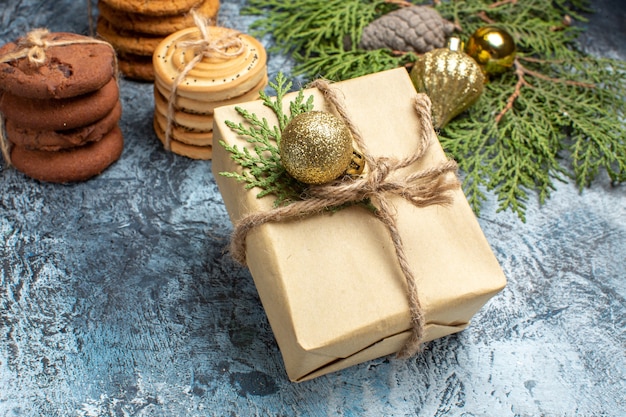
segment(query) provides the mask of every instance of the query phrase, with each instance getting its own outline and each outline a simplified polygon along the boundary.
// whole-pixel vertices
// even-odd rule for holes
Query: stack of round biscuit
[[[193,19],[189,13],[192,9],[205,16],[214,19],[217,15],[220,4],[219,0],[99,0],[98,5],[99,15],[97,25],[97,31],[100,36],[112,44],[118,53],[119,66],[120,70],[127,78],[142,81],[153,81],[152,55],[157,45],[167,36],[179,30],[193,26]]]
[[[49,33],[44,30],[35,30],[25,37],[4,45],[0,50],[0,115],[5,127],[2,136],[4,156],[16,169],[31,177],[42,181],[60,183],[82,181],[99,174],[120,157],[125,143],[118,123],[122,112],[116,76],[115,53],[111,45],[103,41],[72,33]],[[33,37],[37,38],[36,43],[48,45],[43,49],[33,44]]]
[[[213,111],[216,107],[248,101],[256,99],[267,84],[267,54],[262,44],[254,38],[229,28],[209,26],[204,33],[197,27],[189,28],[173,33],[157,46],[153,58],[155,76],[154,85],[155,108],[154,119],[154,129],[162,143],[173,152],[194,159],[212,159]]]

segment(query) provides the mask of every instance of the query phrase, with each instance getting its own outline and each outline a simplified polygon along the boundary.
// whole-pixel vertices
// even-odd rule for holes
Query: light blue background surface
[[[250,276],[223,253],[232,229],[208,163],[165,153],[152,131],[152,84],[119,81],[124,112],[120,123],[127,144],[121,159],[96,179],[73,185],[40,184],[3,165],[0,174],[0,416],[418,416],[626,416],[626,187],[612,186],[604,175],[581,194],[572,183],[560,183],[545,207],[531,201],[525,224],[509,213],[496,214],[493,197],[486,203],[479,221],[509,281],[508,286],[477,314],[472,325],[464,332],[429,343],[422,354],[408,361],[382,358],[297,385],[287,380],[279,353]],[[35,27],[87,34],[86,2],[67,1],[0,1],[0,43],[5,44]],[[624,59],[624,5],[617,0],[593,2],[599,11],[582,43],[589,51]],[[222,1],[220,24],[246,31],[251,18],[238,15],[242,1]],[[269,65],[270,77],[291,67],[288,58],[271,55]]]

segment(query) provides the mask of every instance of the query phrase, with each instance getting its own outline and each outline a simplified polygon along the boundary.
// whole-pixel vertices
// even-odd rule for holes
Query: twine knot
[[[376,161],[379,162],[373,167],[368,179],[368,182],[373,190],[377,190],[389,175],[392,169],[391,164],[389,160],[385,158],[380,158]]]
[[[46,57],[45,51],[50,44],[45,38],[49,33],[48,29],[42,28],[31,30],[18,44],[19,46],[27,49],[27,57],[30,63],[41,65],[45,63]]]
[[[433,130],[430,112],[430,99],[424,94],[419,94],[415,97],[414,104],[420,123],[415,153],[406,158],[374,157],[367,151],[367,147],[358,129],[350,119],[346,109],[335,92],[325,80],[317,80],[312,83],[334,107],[351,132],[356,146],[366,162],[365,174],[355,178],[345,177],[326,184],[312,185],[308,188],[305,199],[264,212],[249,214],[238,222],[235,226],[231,240],[230,252],[234,259],[245,266],[246,260],[246,237],[249,231],[265,223],[298,219],[346,204],[363,202],[369,199],[375,208],[374,214],[387,228],[394,247],[397,261],[407,284],[407,294],[412,332],[406,343],[398,353],[398,357],[405,358],[412,356],[420,350],[422,344],[425,321],[418,293],[417,282],[406,254],[395,216],[395,210],[390,201],[390,196],[397,195],[407,200],[417,207],[423,207],[436,204],[447,204],[453,199],[449,192],[459,187],[457,175],[450,176],[445,173],[456,173],[457,165],[455,161],[448,159],[430,168],[410,172],[404,176],[400,171],[418,161],[424,154],[428,148]]]
[[[195,10],[191,12],[194,22],[200,33],[200,39],[180,42],[176,47],[187,48],[192,48],[196,50],[200,58],[225,57],[235,57],[241,55],[244,51],[245,46],[243,41],[238,37],[239,32],[233,30],[225,36],[220,38],[212,38],[209,32],[208,20],[200,15]],[[232,48],[236,49],[231,52],[228,50]]]
[[[189,40],[180,42],[175,46],[178,48],[194,50],[194,58],[185,65],[173,82],[169,98],[166,118],[165,141],[165,149],[171,150],[172,131],[174,123],[175,101],[178,88],[190,71],[205,58],[221,57],[226,58],[236,57],[245,52],[245,45],[242,39],[238,36],[240,32],[233,30],[229,31],[225,36],[216,38],[212,37],[209,32],[209,21],[193,9],[191,12],[194,22],[200,33],[200,38],[195,40]],[[234,51],[230,50],[234,47]]]

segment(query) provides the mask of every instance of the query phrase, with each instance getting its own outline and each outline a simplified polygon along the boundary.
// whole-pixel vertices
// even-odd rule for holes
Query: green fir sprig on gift
[[[313,96],[309,96],[305,101],[303,91],[299,91],[294,100],[290,102],[288,114],[283,110],[283,97],[292,89],[292,82],[287,80],[283,73],[279,73],[274,82],[269,82],[269,86],[274,89],[276,94],[273,98],[264,92],[260,92],[260,100],[275,113],[279,125],[271,125],[266,118],[261,118],[245,109],[238,107],[234,107],[245,121],[237,123],[230,121],[225,121],[226,125],[252,145],[252,151],[247,147],[230,146],[224,141],[219,142],[230,153],[232,158],[242,169],[236,172],[221,172],[220,175],[236,179],[238,181],[246,183],[246,189],[257,187],[261,190],[257,195],[258,199],[272,193],[276,197],[274,205],[279,206],[298,199],[303,190],[303,185],[288,175],[280,160],[279,149],[282,131],[292,118],[313,109]]]
[[[457,34],[464,42],[478,28],[487,24],[497,24],[513,36],[518,51],[514,69],[491,78],[478,102],[439,131],[443,148],[459,162],[464,181],[464,189],[473,208],[478,213],[489,191],[498,197],[498,211],[510,210],[524,220],[528,202],[535,197],[543,205],[555,187],[555,182],[573,178],[582,191],[602,172],[606,172],[614,183],[626,182],[626,88],[626,64],[621,60],[593,57],[581,51],[575,41],[583,29],[572,24],[572,20],[585,21],[584,13],[590,12],[588,0],[477,0],[451,1],[435,0],[433,6],[442,16],[456,25]],[[321,77],[338,81],[402,66],[409,68],[420,58],[420,54],[386,49],[367,51],[358,47],[363,28],[377,18],[402,6],[427,4],[427,1],[377,0],[293,0],[289,2],[274,0],[249,0],[245,13],[260,16],[253,26],[259,35],[271,35],[275,41],[273,50],[293,56],[296,64],[294,73],[311,79]]]

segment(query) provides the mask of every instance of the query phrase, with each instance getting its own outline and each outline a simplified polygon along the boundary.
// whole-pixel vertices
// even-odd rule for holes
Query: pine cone
[[[452,23],[442,18],[436,10],[427,6],[412,6],[402,8],[386,14],[367,25],[363,30],[359,47],[368,50],[387,48],[400,51],[424,53],[436,48],[444,47],[447,37],[452,34],[454,27]]]

